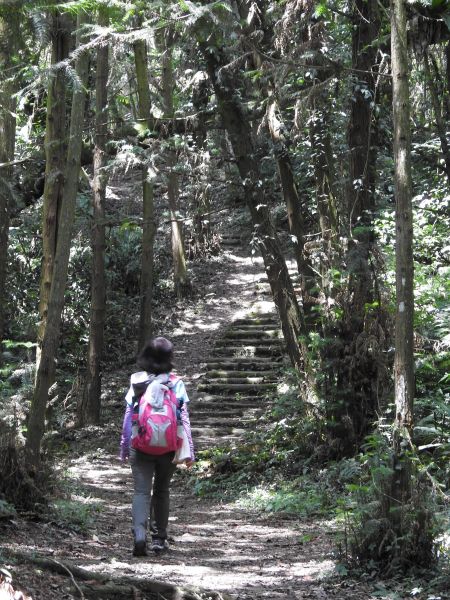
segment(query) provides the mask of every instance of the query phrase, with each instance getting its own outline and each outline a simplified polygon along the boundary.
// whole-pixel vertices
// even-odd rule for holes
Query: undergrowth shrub
[[[74,497],[63,499],[57,499],[51,506],[51,516],[55,524],[60,527],[82,533],[87,533],[92,530],[95,524],[95,519],[100,509],[99,504],[82,497]]]
[[[362,467],[359,476],[354,482],[347,484],[348,496],[341,501],[340,515],[344,522],[344,535],[341,550],[347,562],[353,566],[367,566],[381,570],[386,575],[391,575],[397,571],[406,571],[412,568],[427,569],[436,563],[438,547],[437,539],[443,525],[442,506],[439,502],[439,486],[430,485],[429,474],[426,467],[420,462],[413,448],[407,454],[407,459],[412,468],[411,496],[408,502],[401,504],[392,495],[392,486],[395,475],[391,428],[383,427],[383,434],[378,430],[367,438],[359,459]]]

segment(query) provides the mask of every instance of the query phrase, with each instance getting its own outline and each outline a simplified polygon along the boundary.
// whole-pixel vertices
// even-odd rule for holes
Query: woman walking
[[[142,370],[132,375],[129,390],[126,396],[126,406],[123,424],[120,453],[121,460],[130,462],[134,483],[132,510],[134,541],[134,556],[147,556],[147,528],[150,513],[152,518],[151,527],[152,540],[150,549],[157,553],[168,550],[167,531],[169,512],[170,482],[178,462],[183,462],[190,467],[194,460],[194,450],[187,405],[189,401],[183,381],[173,374],[173,344],[164,337],[158,337],[149,341],[143,349],[138,359],[138,365]]]

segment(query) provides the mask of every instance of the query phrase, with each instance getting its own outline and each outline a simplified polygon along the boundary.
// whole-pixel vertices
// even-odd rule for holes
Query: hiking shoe
[[[153,538],[152,543],[150,548],[153,552],[157,553],[161,553],[166,551],[169,550],[169,545],[166,539],[157,538]]]
[[[138,557],[148,556],[147,555],[147,551],[146,542],[147,541],[143,540],[141,541],[137,541],[134,543],[133,556]]]

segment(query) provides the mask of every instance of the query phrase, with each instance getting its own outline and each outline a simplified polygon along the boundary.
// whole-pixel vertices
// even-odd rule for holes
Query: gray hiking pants
[[[133,528],[135,541],[146,540],[147,527],[151,505],[152,519],[152,536],[166,540],[170,503],[170,495],[169,488],[171,479],[176,467],[172,462],[175,453],[171,452],[157,456],[148,455],[131,448],[130,453],[130,461],[134,482],[134,492],[132,504],[132,510]]]

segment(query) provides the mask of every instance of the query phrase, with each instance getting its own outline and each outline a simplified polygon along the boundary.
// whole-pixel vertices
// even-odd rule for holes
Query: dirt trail
[[[105,397],[107,420],[102,428],[91,427],[73,434],[70,459],[62,459],[61,466],[77,485],[76,497],[88,506],[95,505],[98,509],[90,533],[78,534],[52,524],[17,521],[8,529],[3,547],[52,557],[60,562],[69,561],[83,568],[117,577],[127,575],[227,592],[236,600],[323,598],[373,598],[366,587],[359,583],[357,588],[326,578],[335,569],[332,557],[332,528],[328,523],[275,516],[262,516],[229,503],[199,499],[190,488],[183,473],[178,474],[173,488],[170,524],[171,551],[163,556],[134,559],[131,554],[132,541],[130,515],[132,487],[129,467],[116,459],[124,392],[129,373],[117,372],[107,378]],[[197,435],[202,435],[202,422],[210,418],[204,403],[213,400],[204,373],[215,369],[214,345],[223,335],[230,323],[239,319],[237,325],[253,325],[244,321],[252,312],[269,313],[274,309],[266,290],[262,261],[248,257],[231,235],[228,240],[228,250],[217,265],[210,265],[203,296],[197,303],[180,312],[168,332],[177,349],[176,360],[179,373],[184,376],[191,399],[192,423]],[[13,579],[27,589],[34,599],[48,600],[81,597],[71,586],[69,578],[12,564]],[[225,431],[221,422],[212,426],[215,437],[224,431],[228,442],[238,443],[242,431]],[[221,406],[218,402],[213,415],[221,418]],[[233,416],[243,422],[242,412]],[[204,446],[207,441],[205,436],[199,442]],[[229,363],[234,355],[227,353]]]

